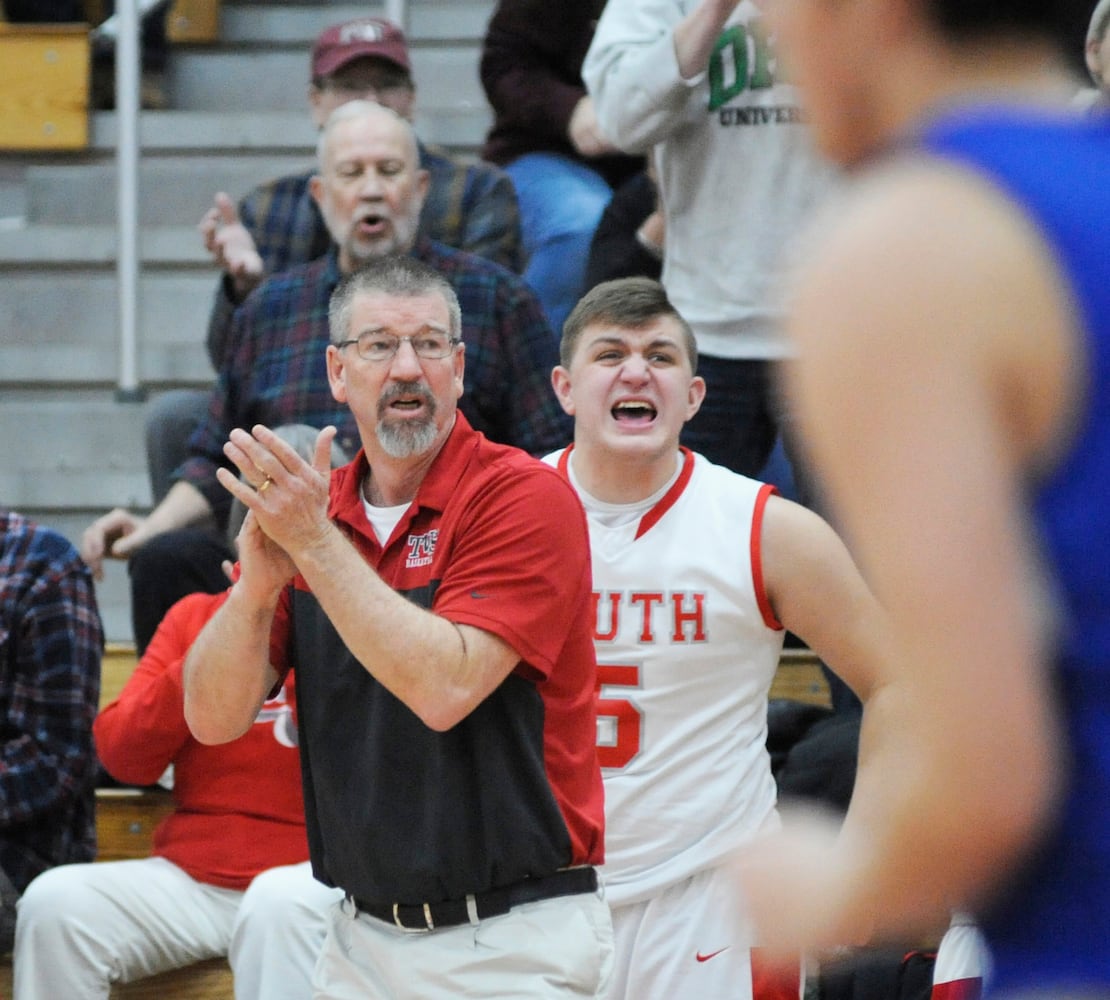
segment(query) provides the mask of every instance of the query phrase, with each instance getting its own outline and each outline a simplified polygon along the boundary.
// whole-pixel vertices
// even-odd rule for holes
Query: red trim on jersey
[[[750,951],[750,964],[752,983],[751,1000],[799,1000],[803,992],[803,981],[801,963],[789,964],[775,962],[765,957],[761,948],[753,947]]]
[[[983,982],[980,976],[934,984],[930,996],[931,1000],[980,1000],[982,993]]]
[[[573,443],[563,450],[559,457],[557,467],[558,471],[568,483],[571,482],[569,467],[569,460],[570,454],[574,447]]]
[[[693,473],[695,461],[693,452],[684,447],[679,447],[683,457],[683,467],[676,480],[668,491],[661,499],[641,520],[634,538],[639,539],[665,515],[677,501],[688,484]]]
[[[683,466],[677,478],[671,487],[655,506],[643,516],[638,526],[635,538],[639,539],[659,521],[675,504],[688,484],[693,474],[695,461],[694,453],[688,449],[680,446],[679,450],[683,457]],[[558,459],[557,470],[570,483],[569,460],[575,445],[571,444],[563,450]]]
[[[778,631],[784,629],[775,614],[765,590],[762,560],[762,526],[766,503],[771,496],[778,493],[777,488],[771,484],[762,484],[756,499],[753,511],[750,543],[751,551],[751,562],[755,595],[764,623],[770,628]]]

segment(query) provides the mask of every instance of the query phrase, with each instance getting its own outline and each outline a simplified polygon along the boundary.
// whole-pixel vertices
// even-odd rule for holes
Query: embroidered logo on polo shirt
[[[433,529],[425,534],[416,536],[411,534],[407,539],[408,551],[405,565],[407,569],[430,565],[433,557],[436,541],[438,534],[438,529]]]

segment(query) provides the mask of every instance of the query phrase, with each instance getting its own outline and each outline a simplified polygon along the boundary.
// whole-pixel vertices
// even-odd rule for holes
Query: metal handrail
[[[119,376],[116,396],[122,401],[140,401],[145,395],[138,378],[137,324],[139,285],[138,174],[139,150],[138,134],[140,61],[140,23],[137,0],[117,0],[118,33],[116,37],[115,65],[117,138],[117,284],[119,320]]]

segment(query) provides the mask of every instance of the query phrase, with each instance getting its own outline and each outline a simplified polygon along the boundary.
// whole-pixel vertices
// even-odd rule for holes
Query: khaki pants
[[[568,998],[605,998],[613,969],[613,937],[609,910],[600,892],[554,898],[521,905],[503,915],[468,924],[427,932],[407,932],[366,914],[361,914],[346,900],[330,910],[328,934],[313,979],[314,1000],[457,1000],[461,997],[508,998],[519,1000],[564,1000]]]

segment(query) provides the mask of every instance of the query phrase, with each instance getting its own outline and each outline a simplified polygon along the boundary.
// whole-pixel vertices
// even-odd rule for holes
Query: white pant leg
[[[343,891],[325,886],[313,877],[310,862],[273,868],[259,874],[245,892],[231,936],[228,958],[234,973],[236,1000],[310,1000],[312,974],[326,934],[328,909],[343,898]]]
[[[164,858],[66,865],[47,870],[31,882],[18,904],[13,984],[16,1000],[57,1000],[70,997],[91,1000],[108,997],[111,982],[126,982],[225,954],[233,920],[242,893],[199,883]]]
[[[796,977],[792,970],[772,971],[755,946],[753,928],[732,879],[724,867],[703,870],[645,900],[612,906],[617,965],[609,1000],[671,1000],[688,997],[709,1000],[799,1000],[804,992],[804,977],[800,958]]]
[[[988,980],[990,969],[990,955],[986,940],[972,918],[963,914],[958,913],[953,915],[951,922],[938,947],[934,968],[932,1000],[945,1000],[982,993],[984,982]]]

